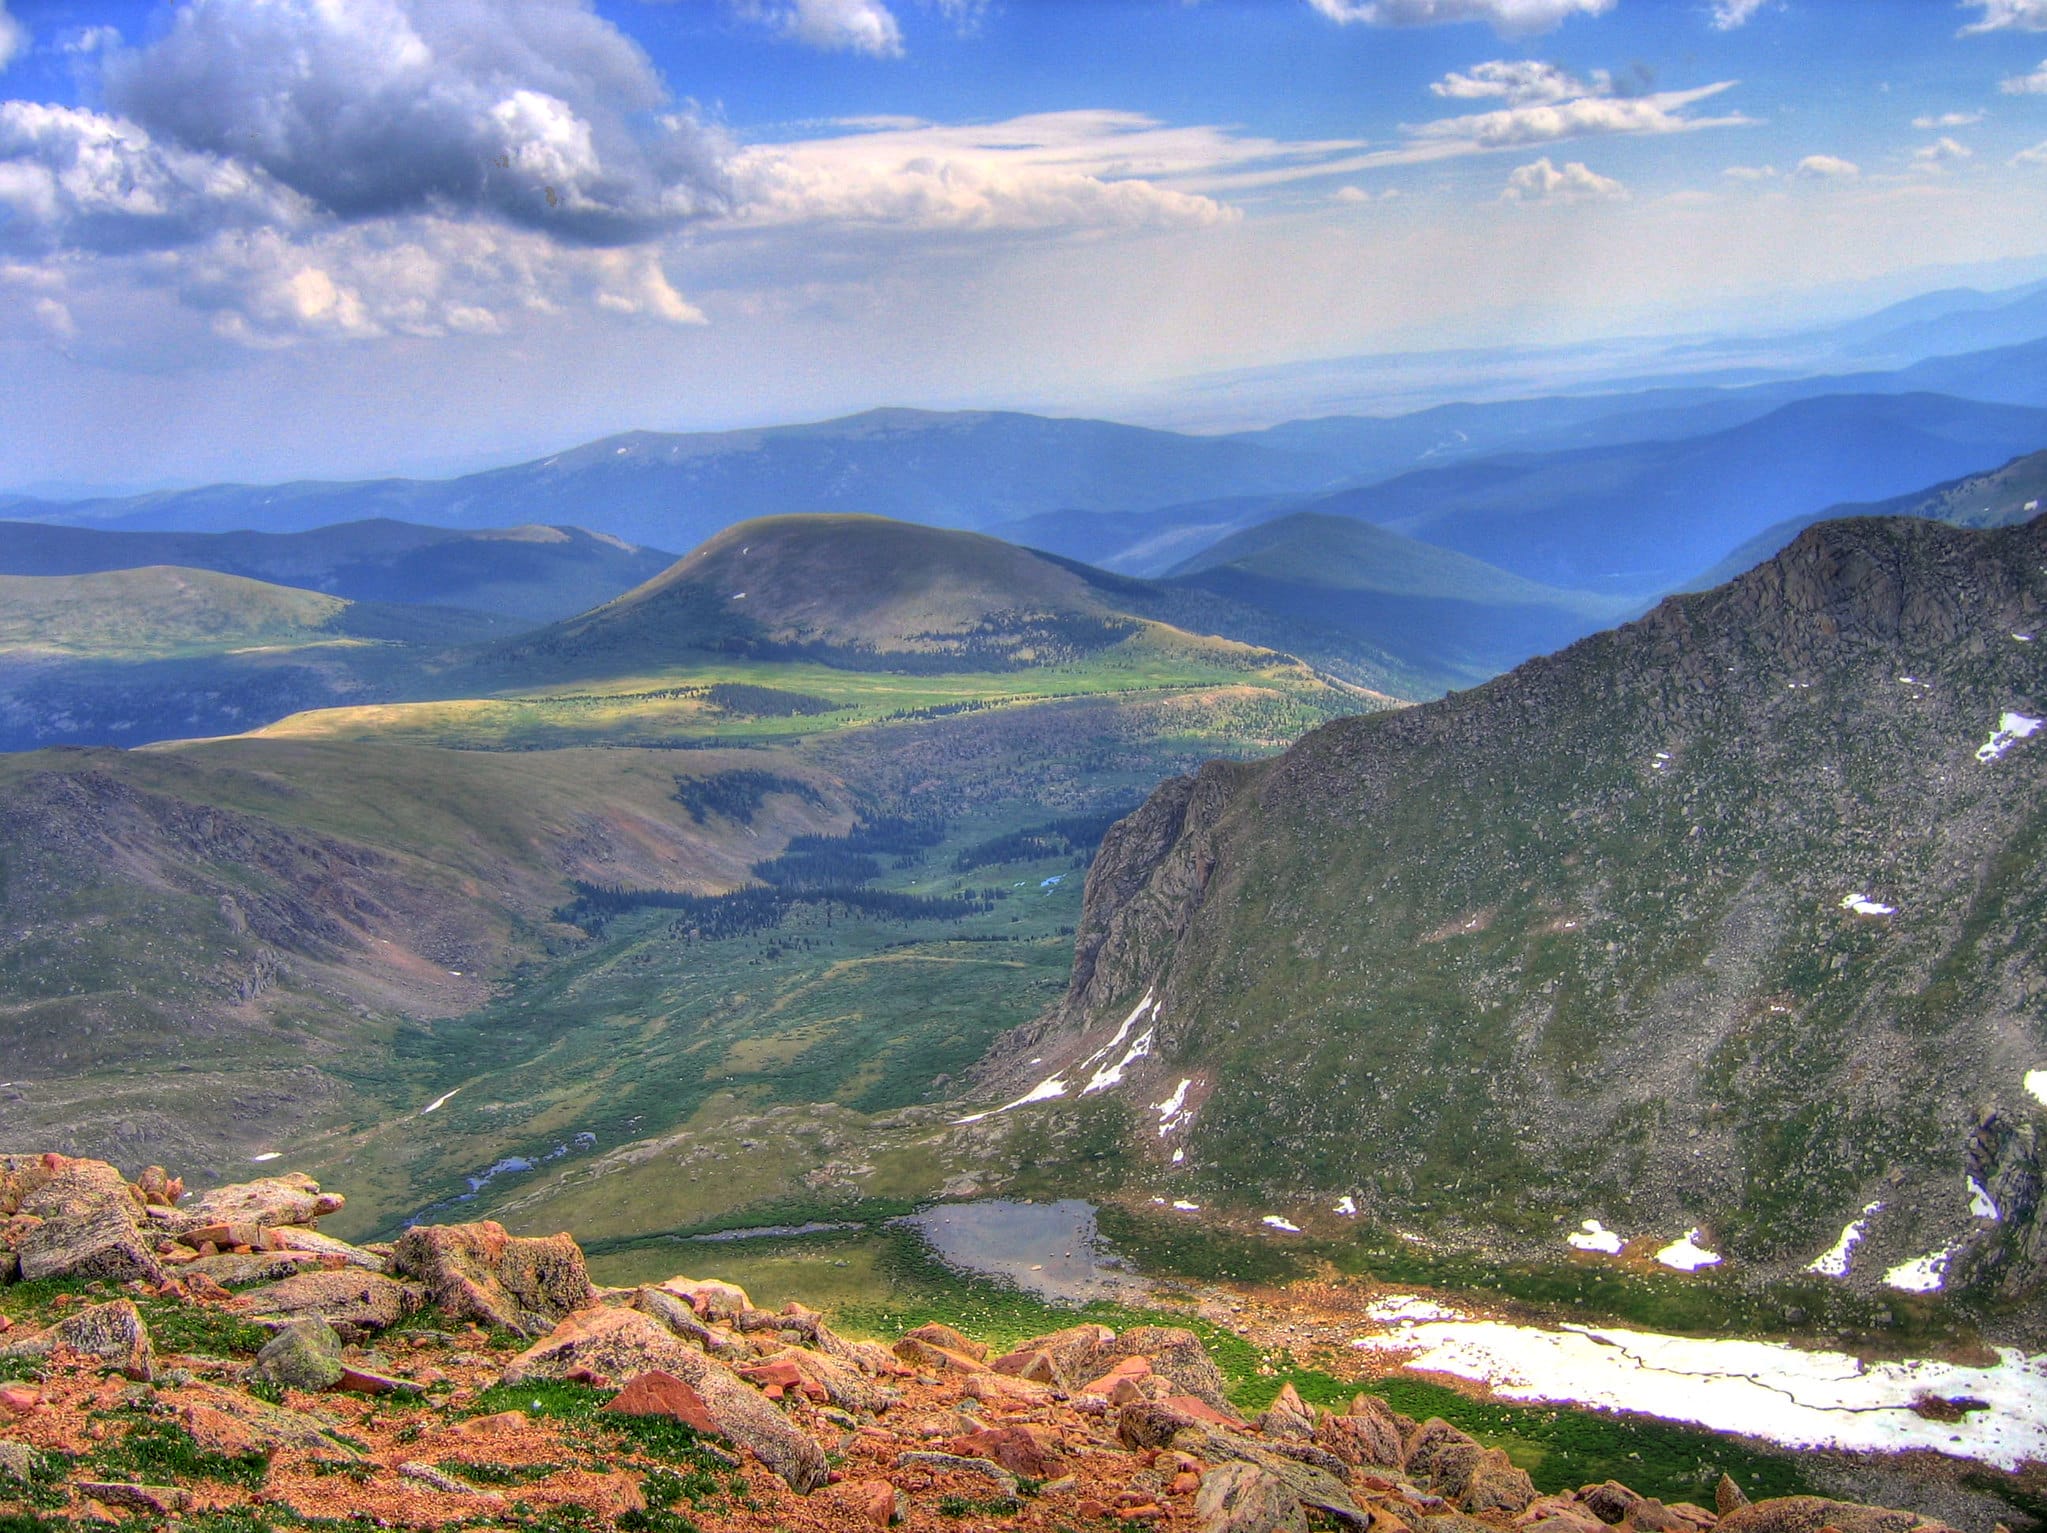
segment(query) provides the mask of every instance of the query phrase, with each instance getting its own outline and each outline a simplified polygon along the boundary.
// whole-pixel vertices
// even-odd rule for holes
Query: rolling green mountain
[[[444,648],[473,643],[510,625],[488,614],[442,608],[366,603],[211,571],[159,566],[78,575],[0,576],[0,749],[32,749],[51,744],[141,744],[152,740],[236,732],[301,709],[412,693],[420,687],[429,657]]]
[[[1841,503],[1892,496],[2034,450],[2047,438],[2047,411],[1928,395],[1835,395],[1791,403],[1747,424],[1704,436],[1539,454],[1507,455],[1412,474],[1310,503],[1317,512],[1354,516],[1494,564],[1531,580],[1616,594],[1648,594],[1678,585],[1774,523]]]
[[[1166,786],[1109,836],[1090,874],[1068,998],[993,1056],[987,1099],[1042,1098],[988,1120],[979,1153],[994,1154],[1006,1133],[1045,1136],[1066,1116],[1114,1115],[1129,1153],[1163,1195],[1278,1211],[1324,1233],[1346,1227],[1326,1211],[1348,1196],[1372,1225],[1434,1243],[1561,1260],[1584,1219],[1662,1245],[1692,1229],[1738,1273],[1795,1278],[1868,1209],[1849,1281],[1867,1288],[1904,1263],[2013,1296],[2047,1280],[2043,1103],[2047,802],[2047,519],[1984,533],[1921,520],[1856,519],[1810,528],[1777,557],[1716,591],[1667,599],[1646,617],[1439,703],[1323,727],[1272,762],[1215,764]]]
[[[537,624],[584,611],[661,572],[675,556],[576,528],[535,525],[464,532],[383,519],[333,525],[296,533],[239,531],[214,533],[124,531],[22,522],[0,523],[0,575],[75,575],[164,564],[203,569],[311,590],[353,601],[464,608]]]

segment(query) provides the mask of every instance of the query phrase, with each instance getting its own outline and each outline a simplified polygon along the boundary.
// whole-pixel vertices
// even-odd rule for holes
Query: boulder
[[[888,1481],[877,1480],[847,1482],[837,1488],[836,1497],[845,1507],[852,1524],[862,1524],[879,1528],[886,1528],[906,1520],[909,1514],[907,1498]]]
[[[180,1229],[193,1230],[214,1225],[248,1225],[260,1230],[278,1226],[307,1225],[322,1216],[338,1211],[346,1203],[342,1195],[322,1192],[317,1182],[302,1173],[286,1174],[212,1189],[178,1209]]]
[[[1069,1390],[1100,1372],[1092,1367],[1093,1359],[1112,1345],[1117,1337],[1111,1329],[1097,1324],[1084,1324],[1029,1339],[1002,1356],[992,1360],[989,1365],[998,1372],[1031,1379]]]
[[[153,1377],[154,1352],[149,1332],[133,1302],[123,1299],[86,1307],[34,1336],[0,1347],[0,1360],[49,1358],[63,1350],[99,1359],[131,1379],[147,1382]]]
[[[18,1213],[40,1222],[23,1225],[13,1241],[22,1281],[67,1277],[162,1283],[165,1273],[153,1250],[154,1240],[140,1228],[141,1204],[121,1174],[107,1163],[89,1160],[68,1160],[55,1167],[43,1166],[43,1174],[19,1200]]]
[[[274,1228],[270,1234],[274,1246],[281,1251],[310,1253],[316,1256],[340,1258],[346,1265],[380,1273],[386,1269],[385,1258],[314,1229],[296,1226]]]
[[[396,1275],[416,1278],[425,1284],[432,1302],[453,1318],[472,1319],[529,1337],[544,1335],[551,1327],[595,1297],[580,1247],[565,1233],[543,1238],[513,1237],[493,1220],[463,1225],[413,1227],[394,1245],[389,1268]]]
[[[825,1482],[828,1471],[823,1451],[753,1388],[720,1363],[674,1335],[658,1321],[638,1310],[604,1307],[573,1313],[508,1365],[504,1381],[515,1384],[531,1378],[563,1379],[580,1369],[608,1377],[629,1377],[657,1369],[675,1375],[697,1392],[720,1433],[747,1450],[802,1494]]]
[[[1728,1474],[1723,1473],[1715,1489],[1715,1510],[1721,1518],[1741,1508],[1751,1504],[1750,1498]]]
[[[279,1386],[313,1392],[325,1391],[340,1382],[343,1371],[341,1337],[324,1318],[316,1314],[299,1319],[271,1338],[258,1353],[252,1372],[259,1378]]]
[[[1134,1451],[1170,1446],[1181,1432],[1200,1429],[1200,1424],[1194,1416],[1162,1401],[1138,1400],[1122,1406],[1117,1413],[1117,1438],[1124,1446]]]
[[[1292,1381],[1284,1383],[1272,1404],[1257,1420],[1258,1428],[1268,1436],[1313,1441],[1316,1436],[1316,1414],[1302,1399]]]
[[[25,1484],[30,1483],[40,1468],[40,1456],[25,1444],[0,1439],[0,1483],[10,1479]]]
[[[630,1301],[631,1307],[658,1320],[672,1333],[713,1355],[738,1353],[744,1350],[732,1337],[705,1324],[687,1301],[664,1287],[644,1286],[635,1291]]]
[[[1906,1511],[1839,1502],[1815,1496],[1797,1496],[1770,1499],[1740,1507],[1720,1519],[1717,1527],[1727,1533],[1817,1533],[1822,1527],[1834,1527],[1842,1533],[1913,1533],[1917,1530],[1945,1530],[1945,1525]]]
[[[189,1285],[194,1276],[201,1275],[224,1287],[233,1288],[286,1279],[305,1271],[321,1269],[320,1257],[307,1253],[281,1252],[263,1252],[244,1254],[230,1252],[186,1261],[177,1270],[178,1277]]]
[[[1235,1419],[1236,1413],[1225,1396],[1223,1376],[1194,1332],[1178,1327],[1138,1326],[1122,1333],[1092,1355],[1093,1375],[1099,1375],[1121,1359],[1135,1357],[1147,1358],[1152,1372],[1166,1378],[1179,1393],[1194,1395],[1212,1408]]]
[[[980,1429],[954,1437],[947,1445],[947,1450],[955,1455],[989,1460],[1019,1477],[1042,1481],[1053,1478],[1057,1472],[1057,1455],[1024,1427],[1013,1425]]]
[[[740,1315],[754,1308],[745,1290],[735,1285],[716,1280],[700,1280],[678,1275],[665,1280],[660,1287],[676,1295],[692,1306],[703,1319],[719,1322],[735,1322]]]
[[[915,1367],[942,1374],[949,1372],[967,1374],[989,1371],[986,1365],[966,1354],[959,1353],[914,1336],[906,1336],[895,1344],[893,1351],[895,1356]]]
[[[1201,1533],[1307,1533],[1306,1515],[1283,1481],[1255,1465],[1239,1461],[1216,1466],[1203,1473],[1194,1503]]]
[[[1376,1396],[1359,1394],[1343,1416],[1323,1416],[1316,1425],[1314,1441],[1353,1468],[1403,1468],[1405,1456],[1401,1418]]]
[[[1416,1429],[1406,1443],[1405,1471],[1415,1483],[1454,1502],[1463,1499],[1484,1452],[1474,1438],[1439,1418],[1430,1418]]]
[[[422,1295],[419,1289],[377,1274],[356,1270],[324,1271],[303,1272],[278,1282],[242,1293],[238,1302],[251,1316],[290,1319],[311,1315],[321,1316],[344,1340],[359,1342],[395,1325],[419,1308]]]
[[[917,1339],[952,1352],[962,1354],[978,1362],[985,1362],[989,1358],[986,1345],[972,1340],[952,1327],[938,1322],[929,1322],[908,1332],[904,1339]]]
[[[1500,1513],[1516,1516],[1536,1499],[1537,1492],[1528,1474],[1515,1466],[1501,1449],[1483,1449],[1478,1462],[1471,1471],[1460,1499],[1461,1508],[1470,1514]]]

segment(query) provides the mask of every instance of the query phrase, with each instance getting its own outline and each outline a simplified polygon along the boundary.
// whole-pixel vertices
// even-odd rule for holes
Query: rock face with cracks
[[[493,1221],[465,1225],[413,1227],[395,1244],[391,1259],[392,1272],[424,1282],[431,1301],[448,1314],[530,1336],[539,1336],[589,1300],[592,1292],[582,1251],[566,1233],[542,1239],[514,1237]]]

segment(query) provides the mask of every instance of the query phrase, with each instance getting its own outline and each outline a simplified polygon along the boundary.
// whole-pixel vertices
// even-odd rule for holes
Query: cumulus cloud
[[[1746,123],[1749,119],[1737,114],[1713,119],[1682,116],[1684,109],[1730,88],[1733,82],[1721,82],[1687,91],[1658,93],[1627,98],[1595,95],[1509,107],[1494,111],[1443,119],[1405,129],[1417,144],[1466,145],[1481,149],[1507,148],[1585,136],[1612,134],[1659,134]]]
[[[1512,171],[1501,195],[1503,200],[1519,202],[1571,202],[1591,200],[1617,200],[1627,197],[1626,189],[1619,181],[1597,174],[1580,162],[1568,162],[1560,170],[1546,156]]]
[[[882,0],[739,0],[740,14],[772,26],[791,40],[825,51],[850,52],[885,58],[900,57],[904,51],[899,21]]]
[[[2047,0],[1963,0],[1964,8],[1980,9],[1983,13],[1981,19],[1961,29],[1961,35],[1970,35],[2006,29],[2029,31],[2047,31]]]
[[[1209,128],[1173,129],[1139,114],[1095,110],[1033,115],[991,125],[949,126],[899,118],[849,124],[836,136],[749,149],[733,165],[742,198],[739,220],[759,224],[825,221],[951,231],[1014,231],[1204,225],[1232,221],[1238,213],[1210,196],[1158,184],[1164,178],[1197,176],[1246,161],[1316,152],[1331,147],[1238,139]]]
[[[1520,35],[1552,30],[1574,16],[1600,16],[1613,8],[1617,0],[1308,0],[1317,12],[1341,24],[1359,23],[1381,26],[1418,26],[1466,22],[1487,22],[1504,35]]]
[[[305,201],[261,172],[229,159],[158,142],[132,122],[83,109],[9,99],[0,105],[0,248],[24,253],[77,249],[114,253],[177,248],[230,228],[291,227],[306,224],[313,214]]]
[[[1610,93],[1611,80],[1601,71],[1590,84],[1579,80],[1555,65],[1535,60],[1495,61],[1481,63],[1464,72],[1452,72],[1429,86],[1432,93],[1439,97],[1462,100],[1500,98],[1512,105],[1554,101],[1580,96]]]
[[[25,27],[10,14],[5,0],[0,0],[0,70],[5,70],[9,64],[27,48],[30,37]]]
[[[1916,149],[1912,156],[1913,167],[1918,170],[1937,171],[1949,165],[1965,161],[1973,157],[1973,151],[1950,136],[1943,136],[1931,144]]]
[[[1770,0],[1713,0],[1711,11],[1711,24],[1714,29],[1723,31],[1737,29],[1743,26],[1767,4]]]
[[[630,40],[577,0],[204,0],[188,0],[161,39],[111,64],[108,103],[159,139],[249,165],[343,220],[467,210],[592,245],[630,243],[725,206],[724,139],[687,111],[672,111],[653,65]]]
[[[82,58],[109,51],[121,44],[122,37],[118,29],[110,25],[99,24],[76,28],[62,35],[58,42],[58,48],[65,55]]]
[[[1800,160],[1795,168],[1794,174],[1807,179],[1828,180],[1845,180],[1860,177],[1860,167],[1852,162],[1836,156],[1824,154],[1808,155]]]
[[[2000,81],[1999,89],[2006,94],[2047,94],[2047,60],[2043,63],[2030,73],[2006,78]]]

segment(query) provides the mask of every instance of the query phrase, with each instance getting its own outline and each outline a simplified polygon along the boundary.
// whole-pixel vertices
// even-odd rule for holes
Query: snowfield
[[[1760,1342],[1676,1337],[1625,1329],[1569,1326],[1555,1332],[1492,1321],[1407,1319],[1406,1298],[1386,1300],[1387,1318],[1404,1321],[1398,1333],[1359,1338],[1354,1348],[1408,1354],[1406,1366],[1488,1383],[1503,1399],[1569,1402],[1639,1412],[1717,1430],[1741,1432],[1793,1447],[1881,1451],[1928,1449],[2013,1470],[2030,1460],[2047,1462],[2047,1358],[2002,1349],[1995,1367],[1975,1368],[1931,1360],[1865,1364],[1853,1356]],[[1928,1396],[1985,1402],[1956,1423],[1934,1421],[1911,1410],[1912,1402]]]

